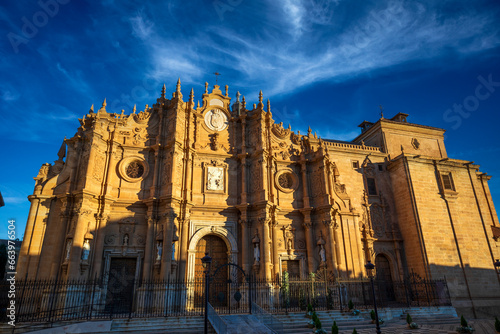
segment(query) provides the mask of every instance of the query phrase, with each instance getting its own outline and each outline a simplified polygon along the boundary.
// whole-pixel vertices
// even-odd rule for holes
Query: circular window
[[[137,182],[144,179],[148,173],[148,165],[142,157],[136,156],[128,157],[121,160],[118,166],[118,173],[120,177],[129,182]]]
[[[287,168],[288,169],[283,169],[277,172],[275,176],[275,179],[276,187],[283,192],[291,192],[297,189],[298,185],[298,178],[294,172],[291,169]]]
[[[293,179],[290,173],[284,173],[280,175],[279,174],[278,181],[279,185],[284,188],[292,188],[293,183]]]
[[[130,177],[131,178],[139,178],[143,176],[144,172],[144,167],[142,163],[138,160],[134,160],[128,164],[125,170],[126,175]]]

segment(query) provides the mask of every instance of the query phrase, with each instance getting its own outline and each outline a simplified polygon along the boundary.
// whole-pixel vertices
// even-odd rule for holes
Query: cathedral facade
[[[63,142],[56,161],[42,166],[37,177],[19,260],[17,274],[19,279],[88,279],[105,276],[111,271],[125,271],[138,280],[191,279],[202,274],[201,259],[207,251],[213,259],[214,268],[230,261],[260,279],[273,280],[285,273],[303,280],[311,273],[323,272],[339,280],[366,278],[365,264],[369,261],[375,263],[379,280],[399,281],[413,272],[428,280],[446,277],[454,307],[486,314],[500,309],[500,279],[493,264],[500,255],[500,227],[488,186],[489,177],[472,162],[448,158],[441,129],[407,122],[408,114],[400,113],[391,118],[361,123],[361,134],[351,142],[319,138],[310,128],[304,135],[274,121],[269,101],[265,105],[261,92],[256,104],[250,107],[238,93],[232,104],[227,85],[224,93],[216,84],[210,92],[207,83],[201,101],[196,103],[192,91],[185,102],[179,81],[171,99],[167,98],[165,86],[155,104],[130,114],[107,112],[105,101],[98,111],[91,110],[81,119],[77,134]]]

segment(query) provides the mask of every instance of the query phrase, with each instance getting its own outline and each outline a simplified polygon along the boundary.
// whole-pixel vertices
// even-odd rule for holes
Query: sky
[[[445,143],[449,157],[472,161],[481,166],[480,170],[493,176],[489,183],[494,202],[500,203],[500,146],[496,137],[500,120],[500,1],[457,1],[307,0],[121,1],[51,0],[31,1],[19,0],[0,4],[0,174],[0,189],[6,205],[0,208],[0,238],[7,238],[8,219],[15,219],[16,237],[22,239],[30,205],[27,198],[34,190],[34,178],[42,164],[57,160],[57,152],[65,136],[71,138],[79,126],[78,119],[88,112],[93,103],[98,109],[106,97],[108,112],[131,113],[135,103],[139,110],[156,102],[164,82],[168,93],[174,91],[177,78],[181,79],[183,95],[187,96],[193,87],[196,102],[204,91],[204,83],[215,84],[215,72],[219,72],[218,85],[229,85],[229,95],[234,97],[237,91],[244,95],[249,106],[258,102],[258,93],[261,89],[265,99],[270,99],[274,119],[304,133],[309,126],[323,138],[351,141],[360,133],[359,124],[364,120],[375,122],[380,116],[380,104],[387,119],[400,112],[410,114],[407,121],[446,129]]]

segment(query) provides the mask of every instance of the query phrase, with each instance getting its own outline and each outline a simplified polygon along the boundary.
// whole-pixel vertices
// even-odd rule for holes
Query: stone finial
[[[271,108],[270,101],[268,98],[267,103],[267,112],[271,112]]]
[[[89,111],[90,114],[94,113],[94,104],[92,104]]]
[[[102,104],[102,106],[99,110],[99,112],[106,112],[106,108],[107,104],[106,102],[106,98],[105,98]]]
[[[312,131],[309,125],[308,130],[308,136],[310,136]]]
[[[245,110],[246,106],[246,103],[245,96],[243,96],[242,99],[242,106]]]
[[[236,101],[239,102],[240,102],[240,95],[239,91],[237,91],[236,96]]]
[[[189,102],[193,104],[194,104],[194,89],[192,88],[190,92],[189,98]]]
[[[205,94],[208,94],[208,84],[209,86],[208,82],[205,82]]]
[[[165,98],[166,90],[166,85],[164,84],[162,88],[161,94],[161,98],[165,99],[163,98]]]
[[[133,114],[137,113],[136,112],[136,104],[134,104],[133,110]]]
[[[228,94],[228,85],[225,85],[225,95],[227,98]]]
[[[263,100],[263,95],[262,90],[260,90],[259,95],[259,104],[262,104]]]
[[[62,161],[66,154],[66,142],[65,144],[66,137],[64,137],[64,139],[60,148],[57,155],[58,155],[60,161]]]
[[[179,77],[176,85],[176,92],[180,92],[181,90],[181,82]]]
[[[197,104],[197,108],[200,108],[200,102],[198,99]]]

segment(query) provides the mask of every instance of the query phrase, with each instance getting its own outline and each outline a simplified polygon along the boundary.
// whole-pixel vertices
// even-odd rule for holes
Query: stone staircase
[[[383,328],[393,324],[404,328],[406,321],[406,314],[410,313],[412,319],[420,325],[446,324],[453,325],[459,325],[459,320],[453,307],[441,307],[439,308],[431,307],[419,308],[403,309],[399,308],[383,309],[379,310],[379,316],[385,320],[385,324],[381,326]],[[349,313],[338,311],[316,311],[323,327],[329,334],[334,321],[336,322],[341,333],[351,333],[354,327],[358,332],[366,330],[373,330],[375,325],[371,323],[370,310],[362,310],[360,314],[355,316]],[[309,334],[313,331],[306,326],[310,319],[305,317],[305,311],[299,313],[279,314],[275,316],[284,324],[284,333],[305,334]]]
[[[189,317],[148,318],[116,319],[109,321],[100,321],[61,323],[54,324],[52,328],[43,329],[34,324],[29,324],[22,329],[22,325],[16,326],[16,333],[28,332],[41,334],[74,333],[91,333],[95,334],[114,333],[119,334],[142,333],[154,334],[158,333],[191,334],[204,333],[204,318],[200,316],[191,316]],[[379,315],[387,322],[382,328],[383,333],[405,333],[406,315],[408,312],[414,321],[421,325],[422,329],[411,333],[447,333],[459,325],[460,321],[453,307],[424,307],[411,309],[393,308],[379,309]],[[341,333],[352,333],[352,329],[356,328],[359,333],[372,333],[375,325],[371,323],[370,310],[362,310],[360,314],[356,316],[340,311],[320,311],[316,312],[325,330],[330,333],[332,324],[335,320]],[[269,331],[251,315],[239,315],[231,316],[223,315],[222,317],[228,325],[228,333],[268,333]],[[296,313],[280,314],[273,315],[284,325],[284,333],[303,334],[309,334],[313,331],[306,326],[310,319],[305,317],[305,311]],[[11,333],[12,327],[5,324],[0,324],[0,333]],[[440,325],[443,331],[430,331],[436,325]],[[216,332],[209,326],[209,333]]]

